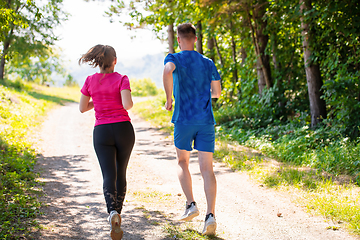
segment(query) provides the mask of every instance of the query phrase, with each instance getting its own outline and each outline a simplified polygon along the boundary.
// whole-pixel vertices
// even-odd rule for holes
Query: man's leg
[[[217,187],[215,175],[213,169],[213,153],[211,152],[206,152],[198,151],[200,169],[204,182],[204,186],[205,194],[207,202],[207,210],[206,214],[212,213],[215,214],[215,206]]]
[[[194,201],[193,193],[192,188],[192,182],[191,175],[189,170],[189,166],[190,152],[185,150],[181,150],[178,148],[176,148],[177,155],[179,168],[178,173],[178,177],[183,191],[187,200],[187,204],[189,204]]]

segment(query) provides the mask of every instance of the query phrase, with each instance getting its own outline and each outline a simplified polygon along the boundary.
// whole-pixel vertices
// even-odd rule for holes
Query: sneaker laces
[[[188,209],[192,207],[194,205],[195,207],[196,203],[197,202],[191,202],[190,204],[186,206],[186,209]]]
[[[210,213],[206,215],[205,221],[207,221],[208,220],[210,216],[214,218],[214,217],[213,213]]]

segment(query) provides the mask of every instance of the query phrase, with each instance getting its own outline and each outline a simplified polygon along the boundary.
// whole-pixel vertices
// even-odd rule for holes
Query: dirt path
[[[92,132],[94,120],[93,111],[81,115],[76,104],[70,104],[51,111],[43,125],[38,142],[40,154],[37,170],[41,172],[41,181],[47,184],[43,186],[45,194],[41,199],[48,205],[42,209],[46,213],[38,219],[45,228],[36,233],[36,239],[110,239],[105,204],[102,193],[102,177],[92,145]],[[250,181],[246,174],[231,171],[221,163],[214,163],[218,185],[217,210],[216,215],[218,223],[218,239],[297,239],[360,239],[351,236],[342,230],[336,231],[326,229],[333,224],[316,217],[311,217],[296,206],[285,196],[275,191],[261,187]],[[124,239],[136,240],[145,239],[175,239],[167,236],[163,228],[170,224],[179,224],[176,219],[183,211],[184,197],[177,179],[177,167],[174,148],[171,139],[165,134],[156,130],[143,120],[131,114],[132,120],[136,133],[136,144],[129,164],[128,175],[128,192],[122,213],[124,234]],[[192,153],[191,168],[193,179],[195,197],[200,211],[204,212],[206,207],[201,176],[196,159],[196,153]],[[203,224],[203,213],[191,225],[181,224],[201,232]],[[282,217],[277,217],[278,210],[282,213]]]

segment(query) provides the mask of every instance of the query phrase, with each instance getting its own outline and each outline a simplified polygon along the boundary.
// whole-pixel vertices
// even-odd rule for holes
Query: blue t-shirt
[[[164,64],[171,62],[175,64],[176,68],[173,73],[173,92],[175,100],[175,105],[171,123],[178,123],[186,125],[202,125],[215,124],[215,121],[212,109],[211,98],[211,82],[213,81],[220,80],[220,76],[212,60],[195,51],[183,51],[173,54],[168,54],[164,60]]]

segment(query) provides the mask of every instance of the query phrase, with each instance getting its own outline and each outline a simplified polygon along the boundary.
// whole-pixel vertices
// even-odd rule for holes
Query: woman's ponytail
[[[88,63],[94,68],[98,66],[102,69],[106,69],[110,67],[111,67],[113,62],[116,57],[116,53],[113,47],[106,45],[102,45],[100,44],[93,47],[79,59],[79,65],[83,63]]]

